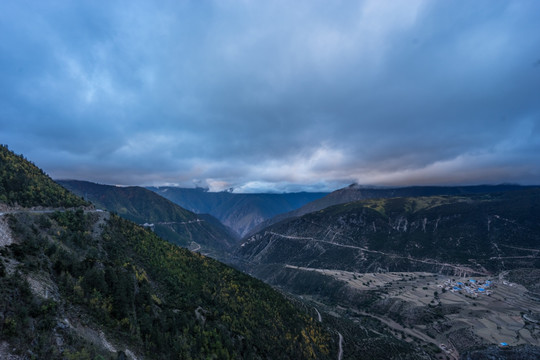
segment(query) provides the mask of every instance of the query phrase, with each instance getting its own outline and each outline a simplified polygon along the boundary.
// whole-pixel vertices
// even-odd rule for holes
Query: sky
[[[501,183],[540,184],[540,1],[534,0],[400,0],[386,1],[304,0],[84,1],[58,0],[44,1],[6,0],[0,2],[0,142],[29,159],[54,178],[87,180],[107,184],[200,186],[215,191],[233,188],[235,192],[329,191],[354,183],[379,186],[493,184]]]

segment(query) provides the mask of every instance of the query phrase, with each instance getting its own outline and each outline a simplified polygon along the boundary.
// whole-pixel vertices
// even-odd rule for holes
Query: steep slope
[[[337,347],[331,333],[314,319],[267,285],[216,261],[166,242],[151,232],[129,221],[103,211],[87,209],[49,211],[15,208],[6,206],[0,217],[1,235],[8,240],[0,242],[0,358],[77,359],[170,359],[174,358],[191,359],[316,359],[335,358]],[[26,206],[42,205],[43,196],[31,192]],[[48,181],[42,173],[35,183]],[[10,198],[21,199],[14,191]]]
[[[149,189],[185,208],[196,213],[207,213],[214,216],[227,226],[231,228],[241,236],[245,235],[253,228],[265,220],[282,213],[296,209],[309,202],[327,195],[327,193],[309,193],[305,192],[278,194],[239,194],[228,192],[209,192],[204,189],[189,189],[174,187],[149,187]]]
[[[37,206],[48,207],[74,207],[88,205],[83,199],[67,191],[57,184],[40,169],[28,161],[22,155],[17,155],[10,151],[6,145],[0,145],[0,203],[4,203],[12,206],[17,205],[25,207]]]
[[[313,212],[321,210],[327,207],[361,200],[390,198],[401,197],[438,196],[455,196],[521,190],[530,187],[517,185],[489,185],[467,186],[418,186],[395,188],[371,188],[353,184],[345,188],[339,189],[331,193],[326,196],[306,204],[298,209],[286,213],[280,214],[261,223],[252,229],[248,235],[251,235],[262,230],[267,227],[289,218],[301,216]]]
[[[84,197],[99,207],[118,214],[123,217],[139,224],[150,224],[156,234],[169,241],[178,245],[185,246],[205,252],[211,251],[214,256],[223,255],[223,251],[229,249],[237,243],[237,237],[216,219],[208,215],[197,215],[177,205],[153,192],[141,187],[121,187],[98,184],[86,181],[64,180],[58,180],[57,182],[74,193]]]
[[[268,286],[216,261],[175,246],[160,239],[152,233],[116,216],[106,217],[106,213],[79,212],[59,212],[52,214],[37,214],[19,213],[8,217],[16,242],[2,249],[1,263],[3,268],[0,284],[2,289],[0,300],[2,323],[1,339],[15,347],[17,353],[31,352],[40,358],[60,358],[67,353],[104,355],[112,348],[154,359],[183,358],[207,358],[213,354],[220,358],[325,358],[333,345],[328,333],[312,318],[301,312]]]
[[[519,191],[472,196],[448,197],[444,196],[369,200],[334,206],[274,225],[248,239],[240,248],[239,254],[246,261],[254,265],[278,263],[300,266],[361,271],[375,271],[382,269],[389,271],[427,271],[453,273],[487,273],[520,267],[540,267],[540,220],[540,189],[528,189]]]

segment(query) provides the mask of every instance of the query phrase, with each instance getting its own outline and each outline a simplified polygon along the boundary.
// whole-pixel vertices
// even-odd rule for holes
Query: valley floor
[[[418,340],[435,345],[448,357],[458,359],[460,354],[481,345],[486,346],[505,343],[511,348],[521,345],[540,346],[540,322],[536,320],[540,311],[540,301],[520,285],[507,281],[503,274],[498,277],[488,277],[462,278],[422,272],[357,273],[339,270],[298,267],[287,264],[286,268],[320,273],[347,284],[361,299],[370,294],[376,299],[371,306],[348,306],[344,304],[332,307],[326,306],[326,310],[338,316],[345,316],[360,322],[366,317],[377,319],[386,325],[396,336],[409,342]],[[322,307],[325,302],[324,298],[306,296]],[[346,300],[350,305],[355,303],[355,298]]]

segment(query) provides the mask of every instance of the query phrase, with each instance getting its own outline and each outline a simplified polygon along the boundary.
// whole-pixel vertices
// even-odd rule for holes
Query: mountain
[[[276,194],[239,194],[228,192],[210,192],[202,188],[192,189],[173,187],[149,187],[149,189],[185,208],[196,213],[207,213],[219,219],[222,223],[231,228],[241,236],[245,235],[253,228],[265,220],[273,217],[278,214],[290,211],[298,208],[309,202],[313,201],[327,195],[327,193],[311,193],[307,192]]]
[[[222,263],[158,238],[155,233],[107,211],[98,210],[59,186],[25,160],[8,152],[0,164],[1,169],[30,168],[32,181],[25,179],[24,172],[15,179],[24,186],[8,192],[0,206],[0,359],[331,359],[538,359],[540,355],[538,320],[540,316],[538,249],[538,189],[470,196],[445,196],[373,200],[336,206],[277,224],[249,239],[238,253],[245,260],[238,264],[274,285],[279,291]],[[113,204],[121,204],[134,216],[161,216],[166,213],[152,197],[141,202],[157,209],[137,205],[140,194],[132,189],[125,193],[112,193]],[[14,189],[12,170],[3,172],[0,181],[5,188]],[[478,288],[473,281],[488,289],[489,295],[469,292]],[[81,206],[66,210],[67,201],[77,201]],[[504,341],[510,344],[502,349],[493,344]],[[456,273],[474,275],[475,279],[458,277]],[[451,287],[467,281],[457,292]],[[377,272],[359,272],[364,266]],[[47,205],[58,201],[58,208]],[[127,203],[123,197],[135,197]]]
[[[300,266],[339,269],[365,272],[382,270],[387,271],[423,271],[453,273],[486,274],[521,267],[540,267],[540,259],[536,253],[540,239],[540,188],[475,195],[377,199],[354,202],[334,206],[296,218],[292,218],[271,226],[251,237],[241,246],[239,253],[247,262],[257,264],[279,263]]]
[[[277,215],[274,217],[264,221],[252,229],[247,235],[251,235],[288,218],[297,217],[313,212],[318,211],[330,206],[356,201],[371,199],[377,199],[403,197],[436,196],[452,196],[511,191],[529,188],[528,186],[513,185],[509,184],[495,185],[455,186],[417,186],[393,188],[378,188],[362,186],[355,184],[349,186],[335,191],[323,197],[310,202],[295,210]]]
[[[50,193],[59,194],[61,199],[76,199],[82,205],[88,204],[52,183],[46,175],[29,171],[33,179],[17,176],[23,185],[19,190],[23,195],[11,189],[8,199],[24,199],[26,208],[12,207],[4,200],[0,223],[0,358],[11,359],[210,359],[320,359],[335,358],[338,348],[336,335],[300,307],[264,283],[211,259],[160,239],[154,233],[116,215],[87,207],[70,210],[29,208],[48,205],[54,201],[48,197]],[[2,158],[2,169],[34,168],[22,158],[11,155]],[[36,184],[48,184],[55,192],[46,189],[44,195]],[[11,186],[12,177],[9,171],[1,183]]]
[[[52,180],[40,169],[20,155],[15,154],[9,150],[8,146],[4,145],[0,145],[0,203],[4,203],[11,206],[20,206],[27,207],[32,206],[55,207],[64,207],[68,208],[89,205],[89,204],[81,198],[67,191]]]
[[[540,188],[525,188],[520,190],[473,195],[374,199],[336,205],[273,225],[247,239],[238,250],[238,267],[276,287],[310,301],[324,314],[332,314],[374,331],[377,325],[365,326],[374,320],[397,338],[411,343],[424,342],[423,348],[433,349],[437,359],[540,359],[540,349],[538,345],[540,310]],[[353,326],[351,331],[358,334],[363,330]],[[500,348],[500,343],[509,344]]]
[[[215,257],[221,257],[225,251],[237,244],[238,240],[236,235],[224,226],[216,219],[209,215],[198,215],[181,207],[151,191],[141,187],[122,187],[98,184],[86,181],[66,180],[57,180],[58,183],[74,193],[85,198],[100,207],[139,224],[146,224],[152,228],[157,235],[175,244],[196,249],[203,252],[209,252]]]

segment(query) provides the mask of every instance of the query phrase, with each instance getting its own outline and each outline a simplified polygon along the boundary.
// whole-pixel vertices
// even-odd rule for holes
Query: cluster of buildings
[[[472,279],[460,281],[462,280],[457,281],[448,279],[441,285],[439,287],[443,288],[447,291],[464,293],[463,292],[475,297],[479,294],[491,295],[492,291],[492,280],[477,280],[470,278]]]

